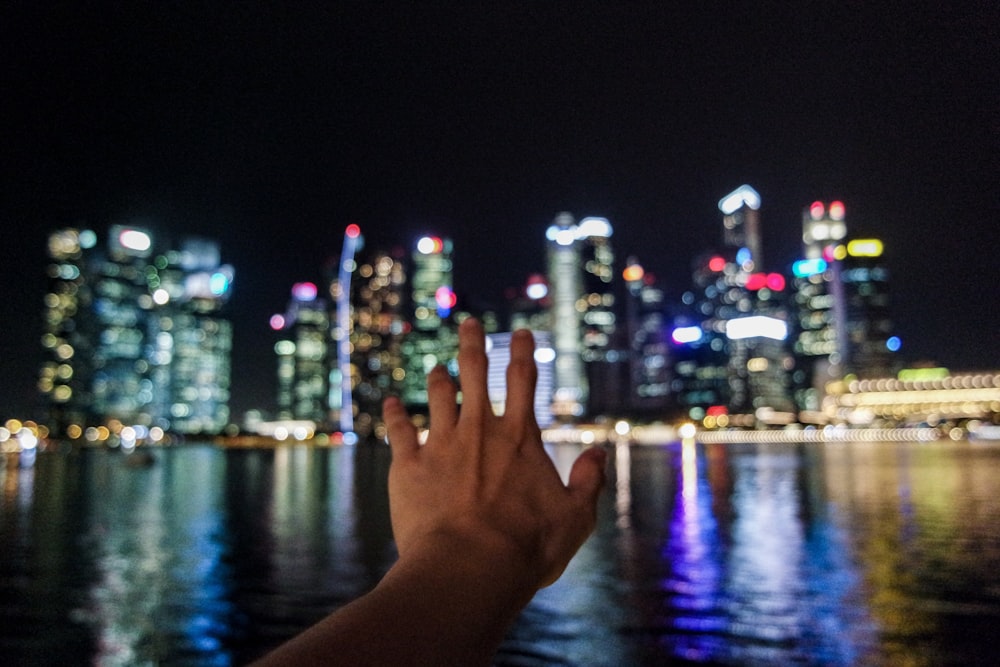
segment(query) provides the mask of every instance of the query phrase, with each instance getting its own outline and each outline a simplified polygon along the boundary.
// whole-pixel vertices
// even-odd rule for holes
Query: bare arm
[[[533,359],[534,342],[529,331],[515,332],[511,342],[511,361],[507,372],[508,394],[505,415],[494,416],[487,397],[485,339],[480,323],[467,319],[459,329],[459,363],[463,392],[461,411],[456,404],[456,388],[442,367],[434,370],[428,377],[430,432],[423,447],[399,399],[387,399],[384,408],[393,458],[389,476],[390,511],[400,558],[374,590],[331,615],[264,658],[265,664],[488,664],[513,619],[539,588],[555,582],[595,525],[596,501],[603,479],[604,450],[587,449],[573,465],[568,485],[564,485],[542,445],[532,406],[537,372]]]

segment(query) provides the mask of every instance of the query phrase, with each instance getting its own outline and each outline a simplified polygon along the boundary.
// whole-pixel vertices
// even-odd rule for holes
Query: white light
[[[731,340],[758,337],[763,337],[778,340],[785,340],[787,336],[787,323],[780,319],[764,316],[752,316],[734,319],[726,321],[726,335]]]
[[[831,238],[829,225],[825,223],[816,223],[811,226],[810,233],[813,240],[827,240]]]
[[[133,250],[140,251],[145,251],[149,249],[151,245],[151,240],[148,234],[135,229],[127,229],[122,231],[119,237],[119,241],[123,247]]]
[[[534,351],[534,361],[539,364],[545,364],[553,362],[556,357],[556,353],[554,349],[549,347],[543,347]]]
[[[548,287],[543,283],[532,283],[526,287],[526,294],[530,299],[537,300],[544,298],[548,293]]]
[[[621,436],[624,436],[628,434],[631,428],[630,423],[624,420],[621,420],[615,423],[614,429],[616,433]]]
[[[696,428],[694,424],[690,423],[685,423],[680,426],[679,431],[680,436],[684,439],[689,439],[694,437],[696,433]]]
[[[582,239],[594,237],[609,238],[612,234],[612,229],[608,220],[604,218],[594,217],[590,217],[582,219],[577,227],[576,233],[578,239]]]
[[[761,201],[759,193],[748,185],[742,185],[724,198],[719,203],[719,209],[726,215],[732,214],[744,205],[753,210],[759,209]]]
[[[170,298],[169,292],[166,289],[160,288],[155,290],[152,296],[153,301],[159,305],[164,305],[169,302]]]
[[[675,342],[681,344],[697,342],[702,338],[703,333],[700,326],[690,326],[686,327],[679,327],[673,331],[672,338]]]
[[[571,228],[559,229],[555,234],[554,240],[558,245],[565,246],[571,246],[577,239],[576,228]]]
[[[435,247],[435,243],[433,239],[429,237],[425,236],[420,239],[417,244],[417,248],[420,253],[425,254],[429,254],[434,252]]]

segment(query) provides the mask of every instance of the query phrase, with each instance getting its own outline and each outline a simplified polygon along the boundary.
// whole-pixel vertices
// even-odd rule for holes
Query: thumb
[[[593,447],[584,451],[574,463],[570,471],[568,487],[572,493],[583,501],[592,509],[596,509],[597,497],[604,483],[604,469],[607,455],[604,449],[599,447]]]

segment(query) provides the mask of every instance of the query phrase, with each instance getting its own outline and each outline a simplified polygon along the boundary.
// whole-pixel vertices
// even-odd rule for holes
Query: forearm
[[[398,561],[372,592],[345,606],[264,658],[262,665],[308,665],[331,664],[371,665],[401,664],[484,665],[489,663],[510,624],[535,593],[516,560],[499,553],[484,553],[488,546],[463,540],[443,539],[406,555]]]

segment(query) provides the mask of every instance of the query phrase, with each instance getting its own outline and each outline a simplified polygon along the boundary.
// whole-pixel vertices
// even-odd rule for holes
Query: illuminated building
[[[402,342],[401,349],[405,374],[402,379],[402,399],[411,409],[419,412],[425,410],[427,405],[426,376],[436,365],[447,364],[452,374],[458,374],[455,358],[457,351],[457,331],[453,323],[452,312],[458,302],[453,288],[452,241],[434,236],[424,236],[418,239],[411,252],[410,322],[411,329]]]
[[[402,354],[402,343],[409,327],[403,316],[406,276],[403,259],[383,252],[375,252],[369,259],[357,265],[351,288],[353,314],[350,333],[350,367],[354,418],[353,431],[361,436],[373,435],[384,439],[385,433],[381,405],[386,396],[399,394],[406,375]]]
[[[635,258],[629,258],[623,276],[627,288],[626,305],[626,322],[629,341],[630,397],[630,412],[645,415],[661,415],[667,407],[670,394],[669,349],[664,308],[664,292],[656,286],[654,275],[644,270]]]
[[[555,352],[551,345],[551,334],[547,331],[532,331],[535,341],[535,352],[534,357],[538,372],[534,403],[536,421],[541,428],[546,428],[553,423],[551,404]],[[504,413],[506,400],[506,370],[510,360],[510,333],[495,333],[487,335],[488,375],[487,382],[489,399],[496,415]]]
[[[740,267],[749,272],[763,265],[762,257],[759,212],[761,201],[759,193],[749,185],[742,185],[719,201],[718,207],[723,214],[723,246],[735,250],[745,249],[746,256],[740,259]]]
[[[971,433],[996,422],[1000,413],[1000,371],[954,374],[943,368],[900,369],[896,377],[884,377],[835,383],[825,400],[823,408],[830,422],[862,425],[929,424],[935,426],[948,423],[955,427],[962,425]]]
[[[882,242],[875,239],[844,241],[847,236],[844,205],[836,200],[828,206],[817,200],[803,214],[803,240],[804,258],[794,263],[792,268],[798,318],[794,349],[799,362],[795,375],[795,397],[800,409],[811,415],[819,411],[826,384],[850,374],[865,378],[891,375],[894,363],[892,354],[898,347],[898,340],[891,335],[888,292],[888,270],[881,264]]]
[[[538,273],[529,276],[524,287],[509,304],[510,312],[510,327],[512,331],[520,329],[529,329],[535,331],[552,331],[552,315],[550,290],[546,277]]]
[[[742,425],[767,424],[789,421],[792,410],[789,385],[793,359],[786,349],[787,313],[782,298],[787,283],[783,275],[760,271],[759,196],[753,188],[744,185],[722,199],[718,206],[723,215],[723,252],[701,257],[695,261],[693,275],[694,289],[684,294],[682,298],[690,313],[678,321],[673,333],[674,377],[672,384],[678,403],[691,418],[722,426],[735,419]]]
[[[49,235],[49,292],[45,298],[45,322],[42,342],[45,353],[39,383],[54,434],[80,433],[85,427],[108,426],[113,436],[124,427],[145,428],[156,427],[181,433],[216,433],[227,425],[232,327],[217,315],[229,297],[233,274],[232,267],[220,265],[218,247],[210,241],[188,239],[177,249],[158,249],[150,232],[139,226],[113,225],[103,250],[92,230],[64,229]]]
[[[613,232],[610,224],[605,218],[587,217],[576,223],[571,214],[559,213],[546,233],[548,244],[548,274],[552,314],[551,319],[554,348],[556,352],[553,412],[560,417],[578,417],[587,412],[597,415],[613,407],[606,402],[610,399],[621,399],[624,393],[619,377],[626,358],[615,349],[617,327],[613,286],[613,254],[609,239]],[[601,386],[601,392],[590,392],[592,386]]]
[[[179,249],[165,252],[152,260],[156,271],[146,270],[154,306],[149,313],[150,365],[155,397],[161,398],[155,414],[169,414],[169,424],[161,423],[161,427],[182,433],[220,433],[230,421],[229,407],[231,370],[232,326],[228,320],[219,316],[219,312],[229,299],[234,272],[231,266],[221,264],[218,244],[210,240],[189,238],[182,241]]]
[[[271,328],[282,334],[274,347],[277,358],[278,389],[277,396],[278,418],[282,420],[309,420],[319,425],[326,424],[329,418],[328,409],[328,358],[328,339],[330,323],[325,300],[318,298],[318,288],[314,283],[302,282],[293,285],[286,313],[271,316]]]

